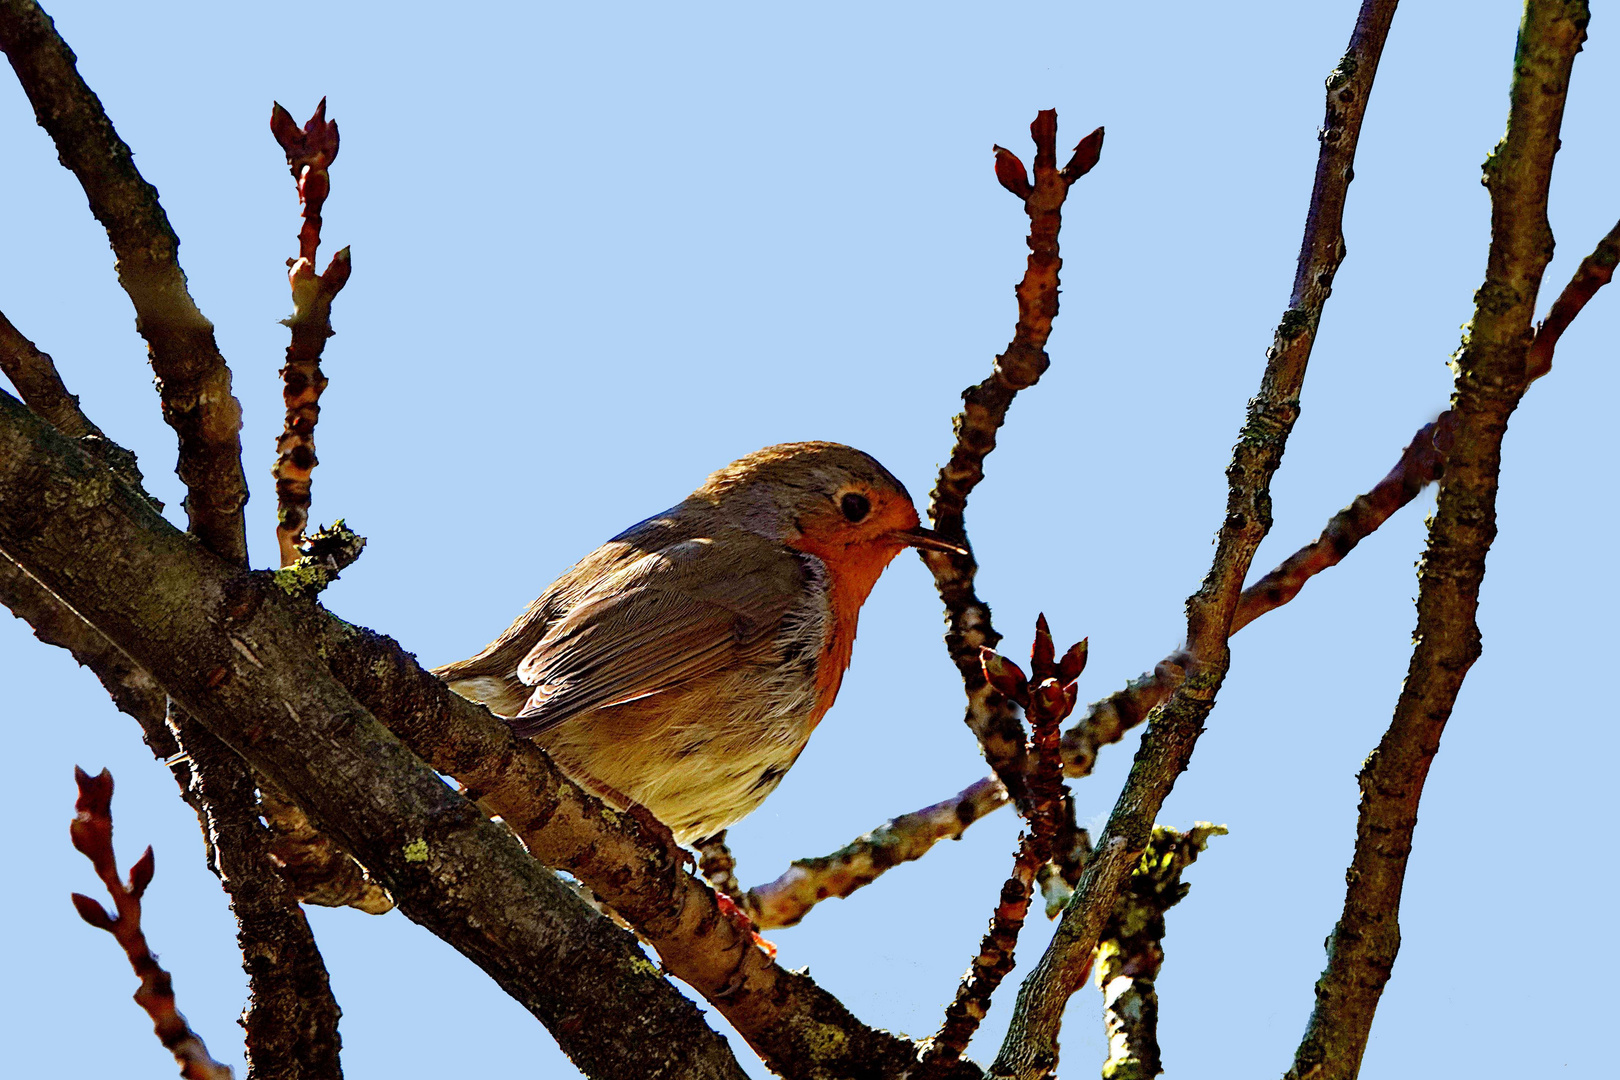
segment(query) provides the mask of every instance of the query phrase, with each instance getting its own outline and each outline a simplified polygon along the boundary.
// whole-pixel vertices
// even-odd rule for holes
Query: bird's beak
[[[920,525],[910,529],[894,532],[892,537],[904,545],[920,549],[964,556],[970,554],[967,548],[946,539],[933,530]]]

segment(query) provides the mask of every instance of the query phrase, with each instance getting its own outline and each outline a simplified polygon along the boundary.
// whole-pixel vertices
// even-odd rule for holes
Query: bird
[[[708,839],[755,810],[780,783],[835,700],[852,654],[859,612],[883,570],[906,548],[966,554],[966,550],[923,525],[904,485],[869,454],[832,442],[795,442],[764,447],[716,471],[684,501],[629,528],[587,555],[555,581],[500,636],[471,658],[433,669],[459,695],[484,704],[519,736],[536,740],[573,779],[623,808],[643,806],[684,845]]]

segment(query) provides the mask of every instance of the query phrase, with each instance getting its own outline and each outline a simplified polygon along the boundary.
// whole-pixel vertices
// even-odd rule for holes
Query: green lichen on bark
[[[1154,983],[1164,960],[1165,912],[1185,897],[1191,887],[1180,880],[1183,870],[1197,859],[1211,837],[1226,834],[1227,828],[1200,821],[1186,834],[1164,826],[1156,826],[1101,935],[1096,956],[1096,979],[1104,994],[1105,1025],[1109,1042],[1109,1055],[1102,1068],[1103,1080],[1149,1080],[1163,1071],[1156,1036],[1159,1004]]]

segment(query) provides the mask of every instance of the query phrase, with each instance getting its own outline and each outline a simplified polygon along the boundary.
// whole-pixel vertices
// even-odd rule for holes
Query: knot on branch
[[[348,527],[344,519],[339,519],[329,527],[323,528],[304,538],[298,545],[299,556],[295,561],[272,573],[272,580],[281,590],[291,596],[315,596],[340,577],[341,572],[357,560],[368,541]]]

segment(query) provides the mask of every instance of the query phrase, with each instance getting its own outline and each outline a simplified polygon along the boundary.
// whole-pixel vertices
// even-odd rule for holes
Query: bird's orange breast
[[[800,537],[788,542],[790,546],[819,558],[828,571],[828,628],[816,670],[816,706],[810,722],[816,725],[835,701],[844,673],[850,664],[860,610],[884,570],[902,548],[897,545],[874,543],[839,545],[822,543],[811,537]]]

